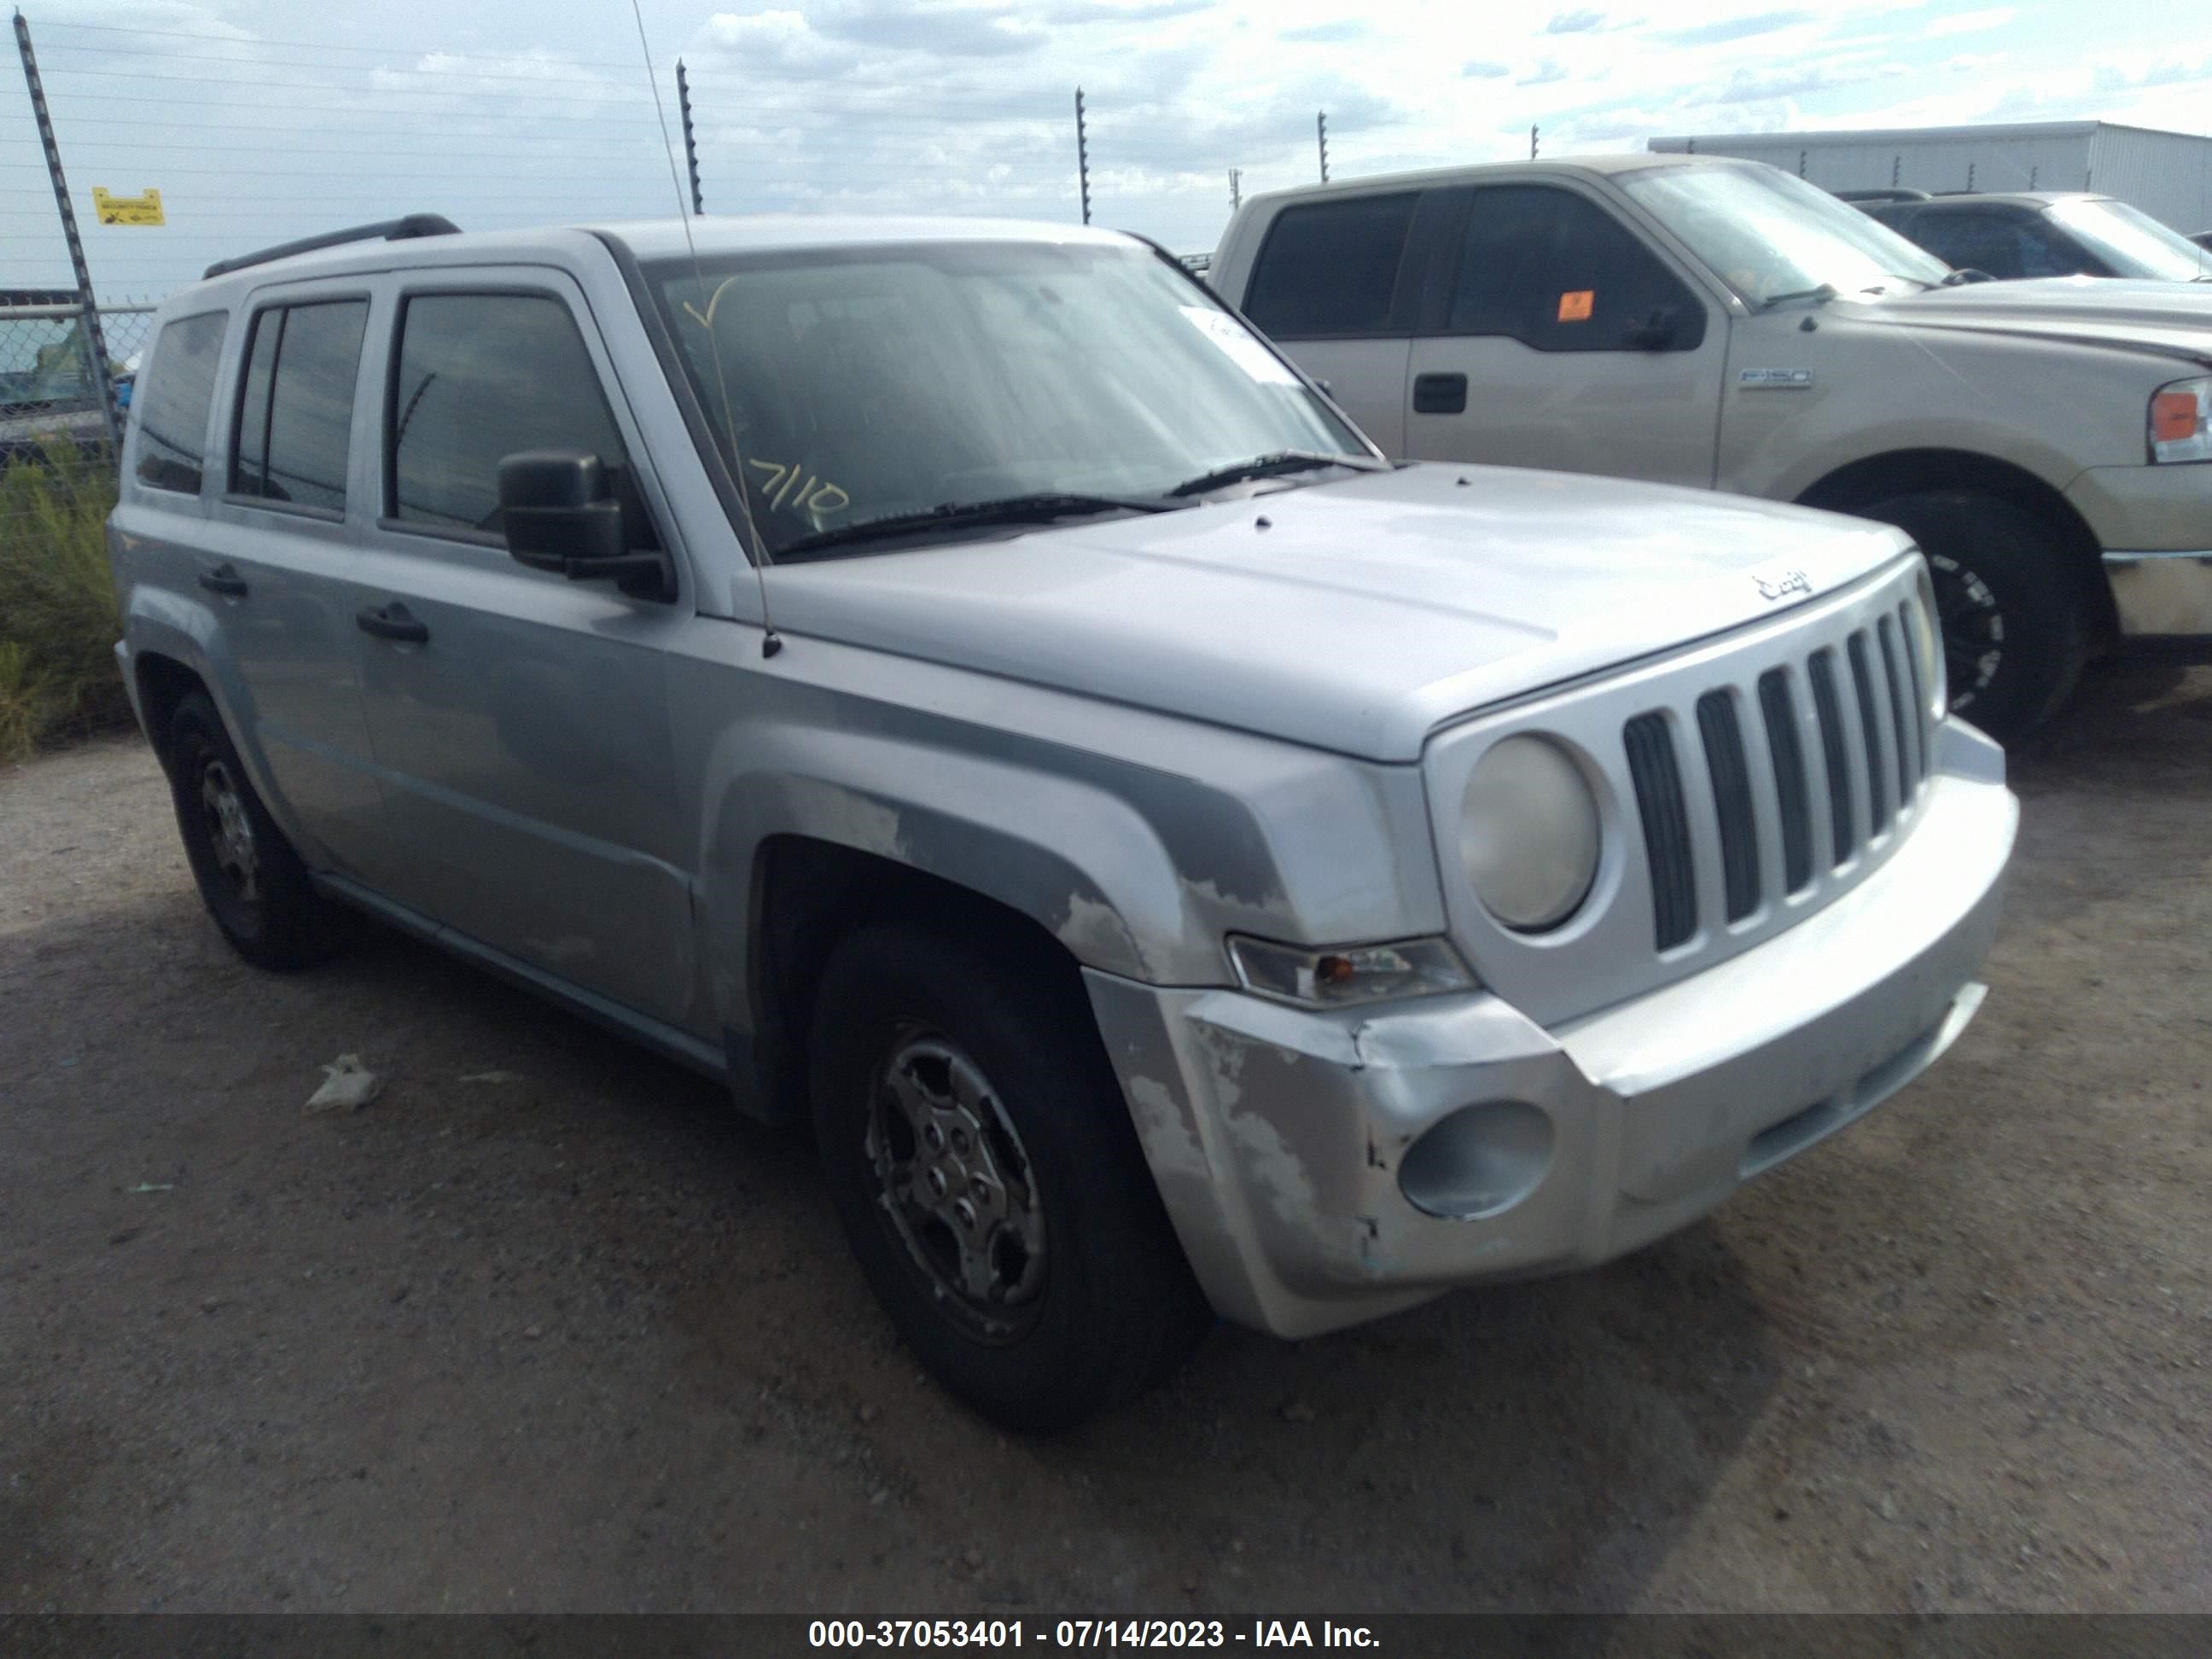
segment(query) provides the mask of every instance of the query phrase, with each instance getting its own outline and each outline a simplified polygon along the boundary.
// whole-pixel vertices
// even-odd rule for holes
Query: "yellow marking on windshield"
[[[733,275],[719,284],[709,297],[706,311],[703,314],[688,301],[684,303],[683,309],[689,313],[704,326],[711,327],[716,308],[724,292],[738,280],[738,276]]]
[[[769,507],[787,507],[824,515],[838,512],[849,506],[852,499],[847,490],[805,470],[801,463],[788,464],[753,458],[745,464],[767,476],[763,489]]]

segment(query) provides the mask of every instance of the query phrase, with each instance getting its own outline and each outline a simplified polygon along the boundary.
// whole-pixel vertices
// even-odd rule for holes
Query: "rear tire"
[[[253,965],[275,971],[316,965],[342,950],[354,935],[355,918],[317,893],[301,860],[261,803],[213,702],[203,691],[185,695],[171,719],[167,753],[167,766],[181,837],[205,906],[232,948]]]
[[[827,1183],[866,1277],[905,1342],[945,1387],[988,1418],[1026,1432],[1066,1429],[1156,1384],[1197,1345],[1212,1318],[1170,1225],[1107,1054],[1080,994],[1021,946],[890,923],[864,927],[834,950],[817,999],[811,1040],[812,1112]]]
[[[2083,589],[2063,539],[2027,511],[1999,497],[1966,489],[1932,489],[1901,495],[1856,510],[1859,515],[1897,526],[1913,536],[1929,564],[1945,655],[1952,711],[2003,743],[2012,743],[2046,720],[2070,694],[2087,655],[2090,631]]]

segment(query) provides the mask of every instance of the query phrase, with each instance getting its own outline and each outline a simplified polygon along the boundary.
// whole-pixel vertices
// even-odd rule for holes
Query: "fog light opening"
[[[1410,1202],[1427,1213],[1446,1218],[1475,1219],[1498,1214],[1522,1200],[1540,1184],[1551,1162],[1556,1137],[1550,1116],[1536,1106],[1519,1101],[1496,1101],[1463,1107],[1436,1123],[1409,1146],[1399,1169],[1401,1189]]]

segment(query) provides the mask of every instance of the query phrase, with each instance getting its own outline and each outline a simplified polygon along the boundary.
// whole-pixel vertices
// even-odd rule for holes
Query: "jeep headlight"
[[[1476,764],[1467,783],[1462,803],[1459,853],[1474,894],[1491,914],[1510,928],[1524,933],[1543,932],[1564,923],[1579,908],[1596,878],[1601,849],[1601,819],[1597,802],[1581,769],[1560,745],[1543,738],[1523,734],[1507,737],[1489,749]]]
[[[2149,457],[2154,463],[2212,461],[2212,377],[2203,377],[2162,386],[2151,398],[2148,413]]]

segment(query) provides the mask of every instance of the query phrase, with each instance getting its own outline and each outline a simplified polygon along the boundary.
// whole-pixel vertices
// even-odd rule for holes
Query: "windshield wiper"
[[[1368,471],[1386,470],[1389,464],[1368,456],[1326,453],[1314,451],[1286,450],[1273,452],[1217,467],[1174,486],[1164,493],[1172,497],[1191,496],[1225,484],[1338,465]]]
[[[775,549],[777,557],[938,528],[1000,524],[1043,524],[1060,518],[1115,511],[1155,513],[1176,510],[1188,504],[1155,496],[1046,491],[975,501],[939,503],[931,507],[885,515],[802,536]]]
[[[1759,309],[1763,311],[1770,310],[1783,304],[1800,300],[1830,301],[1838,297],[1838,291],[1832,284],[1824,283],[1814,288],[1790,292],[1771,296],[1761,302]]]

